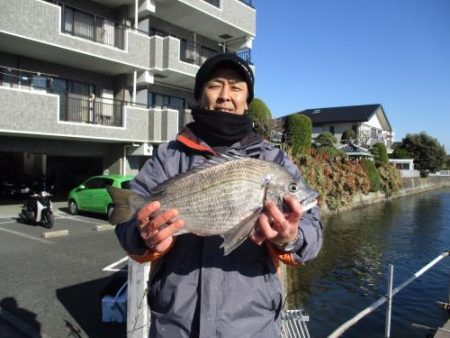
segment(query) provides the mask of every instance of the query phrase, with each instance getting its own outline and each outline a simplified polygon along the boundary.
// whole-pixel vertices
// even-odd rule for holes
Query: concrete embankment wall
[[[321,209],[322,214],[332,214],[361,207],[372,204],[386,201],[395,198],[409,195],[439,188],[447,186],[450,187],[450,176],[432,176],[425,178],[418,177],[410,178],[402,178],[402,189],[391,196],[386,196],[383,192],[370,193],[366,195],[359,193],[355,196],[353,202],[346,206],[341,208],[337,211],[330,211],[326,206],[322,206]]]

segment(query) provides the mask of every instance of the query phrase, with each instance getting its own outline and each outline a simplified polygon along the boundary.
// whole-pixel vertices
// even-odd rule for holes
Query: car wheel
[[[74,215],[78,214],[78,207],[75,201],[74,200],[70,200],[68,204],[69,212],[70,214]]]
[[[107,214],[108,220],[110,219],[114,209],[114,206],[113,205],[109,205],[107,209]]]

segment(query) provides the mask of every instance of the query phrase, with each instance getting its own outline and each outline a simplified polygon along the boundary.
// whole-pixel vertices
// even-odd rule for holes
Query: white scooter
[[[51,194],[45,191],[38,193],[40,194],[35,193],[31,195],[28,199],[24,201],[21,212],[18,217],[25,223],[33,224],[37,225],[37,224],[41,225],[46,228],[52,228],[54,224],[54,217],[52,209],[52,203],[50,199]]]

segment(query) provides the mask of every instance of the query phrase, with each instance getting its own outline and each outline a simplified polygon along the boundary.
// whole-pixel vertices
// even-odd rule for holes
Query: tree
[[[423,132],[419,134],[407,134],[405,138],[402,140],[401,147],[407,151],[414,159],[415,166],[422,172],[424,173],[428,171],[434,172],[442,166],[446,158],[445,148],[434,138]]]
[[[370,151],[374,156],[374,161],[377,167],[379,167],[388,163],[388,156],[386,147],[384,143],[377,143],[372,146],[372,147]]]
[[[309,154],[311,146],[312,130],[312,123],[310,118],[304,115],[300,114],[294,114],[287,117],[287,126],[286,137],[287,143],[292,146],[292,150],[294,154]]]
[[[398,145],[396,146],[395,146],[391,155],[390,158],[397,159],[408,159],[412,158],[411,154],[405,149],[400,146],[402,145]]]
[[[317,142],[320,147],[334,147],[334,145],[337,141],[334,135],[330,132],[324,132],[320,134],[315,138],[316,144]]]
[[[354,130],[353,129],[349,129],[345,131],[344,131],[343,135],[342,133],[341,141],[340,141],[342,144],[347,143],[352,140],[355,140],[356,138],[356,134]]]
[[[254,127],[257,132],[261,135],[267,139],[271,139],[273,129],[272,116],[271,112],[265,102],[258,98],[254,98],[252,102],[250,103],[249,108],[249,113],[251,118],[254,123]]]

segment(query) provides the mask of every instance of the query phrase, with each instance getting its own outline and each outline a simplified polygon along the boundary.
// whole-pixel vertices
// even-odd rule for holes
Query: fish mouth
[[[319,193],[315,192],[314,193],[308,196],[301,200],[300,199],[300,203],[302,207],[302,211],[305,212],[316,206],[318,202],[317,200],[318,194]]]

